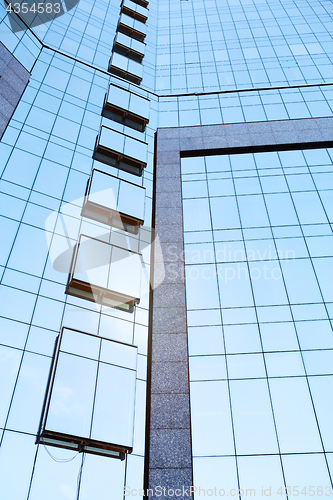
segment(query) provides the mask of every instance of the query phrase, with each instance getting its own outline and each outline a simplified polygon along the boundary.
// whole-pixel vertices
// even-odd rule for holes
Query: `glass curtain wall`
[[[332,40],[332,4],[329,0],[273,1],[262,0],[250,1],[211,0],[207,1],[197,0],[184,1],[178,0],[160,0],[158,13],[157,62],[159,69],[156,79],[156,90],[162,94],[217,91],[221,89],[260,88],[274,86],[300,85],[306,83],[332,82],[333,73],[332,64],[333,47]]]
[[[194,459],[194,485],[198,488],[195,499],[217,488],[217,496],[266,496],[277,498],[300,495],[331,496],[331,481],[333,470],[333,436],[330,422],[333,381],[333,337],[332,333],[333,297],[331,282],[333,267],[332,201],[333,177],[333,149],[304,150],[183,158],[181,162],[184,224],[185,257],[193,455]]]
[[[144,230],[150,231],[152,207],[154,135],[157,127],[206,125],[333,116],[333,3],[329,0],[274,1],[262,0],[150,0],[140,88],[107,72],[121,7],[119,0],[82,0],[73,8],[47,25],[12,33],[3,2],[0,6],[0,40],[31,73],[30,82],[0,144],[1,249],[0,367],[1,377],[0,420],[0,490],[6,500],[123,498],[123,487],[142,488],[145,420],[146,371],[149,300],[147,282],[133,314],[65,294],[71,254],[80,234],[123,246],[124,242],[138,252],[147,247],[147,233],[123,234],[119,244],[117,229],[82,217],[81,210],[92,168],[146,189]],[[195,484],[203,487],[216,484],[225,490],[242,486],[269,489],[279,498],[279,486],[314,488],[315,495],[327,497],[333,453],[330,428],[332,375],[331,275],[332,271],[332,150],[317,150],[210,157],[182,161],[186,250],[189,338]],[[65,327],[138,347],[133,450],[124,461],[35,444],[57,335]],[[147,144],[147,165],[141,178],[93,159],[96,138],[103,126]],[[149,122],[144,131],[133,128],[125,120],[101,114],[110,83],[149,100]],[[149,250],[144,258],[146,276],[149,272]],[[258,430],[264,430],[263,438],[253,439]],[[268,482],[261,485],[262,470]]]
[[[0,199],[1,254],[0,359],[1,396],[0,401],[0,495],[7,500],[115,498],[122,500],[126,483],[138,489],[143,487],[149,288],[149,279],[154,139],[157,99],[149,93],[149,63],[144,90],[112,76],[107,71],[120,10],[120,1],[103,2],[97,0],[93,2],[80,1],[75,8],[47,25],[12,33],[4,4],[0,6],[0,40],[31,73],[29,84],[0,143]],[[62,448],[35,443],[52,363],[55,356],[54,345],[63,327],[88,334],[86,343],[95,336],[137,348],[136,377],[134,400],[126,404],[132,408],[134,424],[129,424],[130,434],[126,448],[132,453],[117,453],[123,460],[100,455],[101,444],[92,443],[94,454],[75,451],[75,447],[68,444]],[[141,279],[140,303],[130,312],[100,304],[97,295],[88,300],[65,294],[72,253],[80,234],[140,253],[143,268]],[[122,180],[124,185],[137,186],[145,198],[135,209],[135,197],[131,199],[130,215],[139,219],[143,227],[133,235],[121,229],[84,217],[81,212],[89,179],[94,169]],[[88,405],[87,390],[96,407],[98,399],[121,415],[127,408],[118,406],[121,399],[115,377],[109,377],[111,393],[100,372],[96,388],[88,370],[73,383],[66,384],[66,377],[55,379],[53,409],[57,417],[57,405],[64,420],[80,416]],[[93,159],[96,138],[102,125],[112,128],[120,134],[146,143],[147,166],[140,178]],[[144,97],[150,108],[149,117],[145,116],[145,129],[141,131],[102,115],[104,99],[111,82],[128,91]],[[149,44],[154,43],[154,0],[150,4],[151,19],[148,24],[146,55],[149,59]],[[72,356],[74,366],[93,365],[89,348],[80,357]],[[118,372],[113,365],[126,366],[127,360],[114,357],[103,370],[109,374]],[[109,434],[94,439],[124,446]],[[99,418],[100,429],[112,424],[117,418],[104,423],[102,414]],[[117,208],[118,196],[114,190],[115,200],[109,199]],[[73,434],[65,425],[63,432]]]

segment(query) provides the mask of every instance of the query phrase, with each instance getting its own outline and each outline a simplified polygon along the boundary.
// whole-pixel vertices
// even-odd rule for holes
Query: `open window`
[[[145,24],[131,17],[124,13],[121,13],[118,23],[117,27],[117,31],[119,31],[135,38],[142,41],[145,39],[146,35],[147,28]]]
[[[142,22],[142,23],[146,23],[148,17],[147,13],[148,15],[147,7],[144,7],[135,2],[131,0],[123,0],[121,6],[121,12]]]
[[[149,121],[149,100],[136,94],[131,93],[111,83],[106,94],[102,113],[104,117],[108,118],[137,130],[143,132]]]
[[[67,294],[129,312],[133,312],[134,306],[140,302],[140,297],[142,266],[142,255],[126,248],[118,246],[81,234],[74,250],[66,290]]]
[[[114,38],[113,51],[114,51],[137,62],[141,63],[144,56],[145,49],[145,45],[144,43],[129,36],[123,33],[117,32],[115,39]]]
[[[141,83],[143,76],[143,67],[140,63],[121,54],[113,52],[109,61],[108,70],[109,72],[136,84],[138,85]]]
[[[101,171],[94,169],[88,181],[82,213],[83,216],[87,217],[134,234],[138,233],[139,227],[143,225],[144,221],[145,197],[145,188],[123,180]]]
[[[146,0],[131,0],[135,3],[142,6],[143,7],[148,8],[149,2]]]
[[[94,159],[141,177],[143,169],[147,166],[147,160],[148,144],[104,126],[102,126],[99,135],[97,136],[95,148],[93,156]]]
[[[133,445],[133,435],[135,400],[137,353],[137,347],[67,328],[63,328],[56,341],[37,439],[38,443],[89,453],[124,459],[126,453],[131,453]]]

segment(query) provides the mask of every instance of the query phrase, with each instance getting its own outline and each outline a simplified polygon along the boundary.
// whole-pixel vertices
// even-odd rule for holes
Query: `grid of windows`
[[[128,34],[118,38],[117,55],[140,66],[141,88],[107,73],[121,7],[121,0],[80,0],[75,8],[46,25],[12,33],[4,4],[0,4],[0,38],[8,49],[33,75],[0,144],[0,242],[0,379],[0,476],[1,492],[7,500],[31,500],[69,498],[124,498],[123,485],[139,489],[143,483],[148,321],[148,279],[142,281],[141,293],[128,295],[139,301],[131,313],[64,293],[73,251],[81,233],[102,241],[105,247],[130,247],[134,253],[143,255],[146,279],[149,275],[153,177],[154,135],[156,128],[333,116],[332,76],[332,2],[328,0],[275,1],[180,0],[150,0],[145,44],[130,42],[130,52],[122,53],[129,43]],[[225,490],[242,486],[260,489],[259,496],[277,496],[279,486],[314,485],[316,496],[326,496],[333,464],[332,432],[328,417],[332,412],[332,286],[332,149],[260,153],[182,160],[190,364],[195,484],[207,489],[215,484]],[[64,327],[138,347],[133,450],[123,461],[46,447],[35,443],[56,338]],[[145,208],[129,213],[145,226],[121,233],[110,207],[107,222],[81,214],[86,186],[93,169],[144,192]],[[125,137],[132,146],[128,156],[145,163],[141,177],[93,158],[97,135],[104,127],[116,132],[106,146],[114,152]],[[136,11],[146,12],[146,0],[136,0]],[[144,159],[135,148],[132,144],[145,144]],[[120,94],[128,103],[120,107]]]
[[[14,33],[11,29],[9,20],[5,8],[4,1],[0,5],[0,27],[1,41],[21,63],[30,72],[38,56],[42,46],[36,37],[29,31],[21,31]]]
[[[43,49],[33,69],[31,79],[0,144],[1,178],[0,182],[1,212],[0,223],[2,236],[1,255],[0,369],[1,373],[0,478],[2,495],[9,499],[65,498],[66,494],[74,496],[80,491],[80,498],[92,496],[122,498],[124,485],[141,488],[143,482],[148,314],[148,286],[145,282],[140,302],[132,314],[65,294],[71,253],[80,233],[103,238],[117,238],[117,230],[81,217],[81,213],[87,182],[93,167],[145,189],[146,196],[144,222],[149,228],[151,217],[153,136],[156,104],[151,101],[149,122],[144,133],[101,116],[105,96],[110,80],[107,74],[93,69],[47,49]],[[92,455],[85,457],[72,451],[46,447],[35,443],[55,340],[62,326],[137,346],[138,351],[133,450],[123,461]],[[148,143],[147,167],[140,178],[92,159],[96,137],[102,124],[111,126],[119,132]],[[141,235],[137,235],[134,244],[138,253]],[[67,250],[58,259],[62,242]],[[149,267],[149,247],[145,261]],[[13,473],[14,469],[20,477],[20,482]]]
[[[156,90],[163,93],[174,92],[209,91],[230,88],[266,87],[272,85],[298,85],[304,83],[330,82],[332,78],[332,2],[308,1],[294,2],[270,1],[266,0],[234,3],[219,0],[182,2],[175,0],[159,1],[157,38],[158,42],[157,63],[159,70],[156,76]]]
[[[172,97],[159,97],[159,127],[171,127],[197,125],[206,125],[226,123],[235,123],[306,118],[331,116],[333,108],[333,85],[324,85],[322,86],[307,86],[295,88],[287,88],[267,90],[254,90],[250,91],[195,95]]]
[[[263,488],[279,499],[279,488],[287,486],[315,487],[315,496],[331,493],[333,438],[330,423],[330,396],[333,385],[333,299],[331,281],[333,261],[332,206],[333,174],[332,149],[317,149],[189,158],[181,159],[184,223],[186,286],[190,366],[192,430],[195,485],[208,488],[217,487],[225,490],[253,488],[260,497]]]

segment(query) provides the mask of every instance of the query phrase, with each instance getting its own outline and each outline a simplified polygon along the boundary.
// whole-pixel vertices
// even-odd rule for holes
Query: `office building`
[[[119,0],[45,3],[45,13],[25,15],[23,4],[10,14],[0,5],[1,182],[1,329],[0,480],[3,497],[9,500],[120,498],[139,496],[170,498],[331,496],[333,457],[331,421],[333,377],[332,203],[333,155],[333,6],[330,0],[273,1],[225,0]]]

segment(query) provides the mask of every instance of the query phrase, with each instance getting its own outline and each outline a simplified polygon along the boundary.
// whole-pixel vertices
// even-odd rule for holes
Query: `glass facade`
[[[331,285],[332,253],[332,149],[304,150],[183,158],[181,162],[183,199],[187,310],[190,364],[191,404],[194,469],[194,484],[204,490],[216,487],[232,495],[231,489],[241,490],[244,496],[263,496],[262,488],[269,497],[285,497],[285,487],[291,487],[289,496],[308,491],[311,485],[315,496],[331,495],[332,429],[328,422],[330,412],[328,399],[332,382],[332,289]]]
[[[0,142],[0,494],[7,500],[123,499],[130,495],[139,497],[150,484],[147,471],[151,462],[157,477],[164,467],[171,473],[193,469],[194,496],[239,496],[239,489],[255,489],[258,496],[287,496],[331,496],[333,457],[331,421],[333,377],[332,294],[333,232],[333,125],[321,132],[313,119],[333,117],[333,3],[329,0],[274,1],[230,0],[86,0],[61,2],[64,13],[52,21],[29,28],[22,13],[7,15],[8,1],[0,2],[0,40],[31,77]],[[242,148],[245,130],[256,122],[279,122],[288,129],[288,120],[302,121],[309,144],[301,146],[292,134],[284,147],[272,147],[274,132],[257,135],[262,149],[226,152],[208,140],[198,147],[198,127],[237,124],[234,135]],[[174,183],[176,139],[166,139],[164,152],[156,154],[155,132],[174,127],[192,156],[180,159],[181,184]],[[192,443],[183,443],[179,433],[171,440],[157,438],[150,428],[161,409],[156,394],[161,387],[170,405],[153,429],[190,428]],[[191,416],[177,406],[170,373],[177,379],[184,402],[189,373]],[[180,245],[186,267],[172,268],[164,249],[171,240]],[[185,298],[170,291],[168,283],[186,287],[186,324],[178,326],[177,308],[185,306]],[[178,444],[180,452],[164,462],[147,452],[150,440],[161,455]],[[170,371],[160,371],[161,384],[151,377],[151,364],[166,359]],[[159,483],[163,499],[179,496],[162,488],[182,487],[182,482]],[[168,321],[160,321],[154,311],[156,303],[173,311]],[[171,211],[160,221],[156,208],[168,206]],[[151,271],[151,241],[159,254]],[[167,175],[159,179],[159,162],[168,165]],[[167,224],[154,238],[154,224]],[[189,449],[190,460],[184,465],[180,459]],[[6,104],[6,94],[0,108],[0,123]],[[0,75],[7,63],[0,56]],[[179,192],[181,198],[174,204],[172,195]],[[154,271],[153,288],[148,284]]]
[[[4,3],[0,7],[0,40],[31,74],[30,81],[0,144],[1,182],[1,322],[0,335],[1,409],[0,496],[9,499],[123,498],[125,484],[142,489],[144,463],[149,284],[150,249],[153,173],[153,154],[157,99],[146,90],[111,76],[108,68],[121,7],[119,2],[81,2],[74,8],[48,24],[12,33]],[[116,134],[116,144],[106,143],[115,151],[116,161],[110,164],[94,158],[97,138],[102,127]],[[53,350],[60,332],[79,332],[64,353]],[[146,166],[139,176],[123,170],[121,162],[133,158]],[[103,116],[107,94],[117,106]],[[125,120],[119,118],[119,108],[130,113]],[[80,257],[71,266],[73,253],[76,248]],[[135,149],[136,143],[144,148],[141,155]],[[146,53],[149,59],[149,28]],[[45,426],[38,429],[43,414]],[[124,280],[127,271],[133,279]]]

